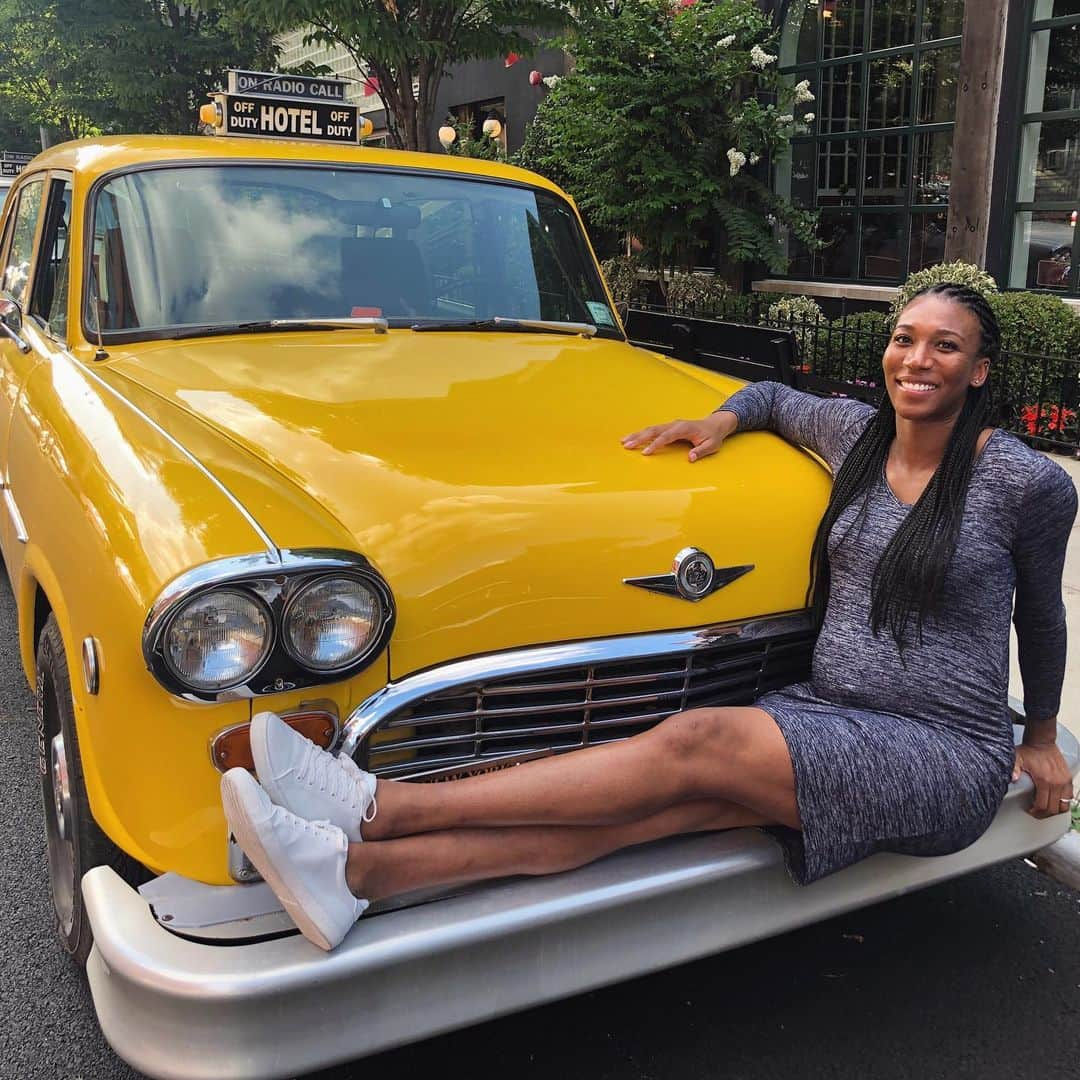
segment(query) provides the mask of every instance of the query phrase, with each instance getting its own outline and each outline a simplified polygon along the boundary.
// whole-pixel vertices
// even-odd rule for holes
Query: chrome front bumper
[[[1039,822],[1026,813],[1031,787],[1026,777],[1012,788],[992,828],[964,852],[935,859],[881,854],[803,889],[790,883],[777,845],[754,829],[684,837],[620,853],[569,874],[494,883],[450,898],[361,920],[337,950],[325,955],[296,935],[255,944],[223,946],[186,941],[158,925],[147,903],[106,866],[89,871],[82,884],[95,939],[87,971],[100,1025],[113,1048],[136,1068],[159,1080],[271,1080],[313,1070],[744,944],[1042,848],[1056,841],[1069,825],[1067,814]],[[1060,741],[1074,774],[1080,760],[1080,746],[1062,729]]]

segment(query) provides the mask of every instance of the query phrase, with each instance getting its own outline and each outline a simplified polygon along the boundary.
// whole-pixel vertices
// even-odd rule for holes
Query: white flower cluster
[[[766,52],[758,45],[754,45],[750,51],[750,61],[752,66],[759,69],[763,69],[770,64],[777,60],[777,56]]]
[[[795,93],[794,98],[795,105],[814,101],[815,97],[809,88],[809,80],[801,80],[794,88]]]
[[[749,156],[748,160],[750,165],[756,165],[760,160],[760,155],[752,152]]]
[[[776,118],[778,123],[785,124],[793,123],[795,117],[791,114],[779,114]]]
[[[809,123],[815,120],[815,114],[811,112],[807,112],[802,118],[804,122]]]
[[[562,76],[555,74],[543,77],[542,82],[548,89],[552,89],[561,81]]]
[[[727,48],[734,44],[736,38],[736,34],[731,34],[719,39],[717,45],[721,48]]]
[[[735,177],[747,162],[747,157],[735,148],[729,148],[726,155],[730,164],[730,176]]]

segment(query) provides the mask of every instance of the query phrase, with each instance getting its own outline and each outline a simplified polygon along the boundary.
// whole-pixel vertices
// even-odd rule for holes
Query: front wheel
[[[108,839],[94,821],[89,807],[79,749],[65,648],[55,616],[50,614],[39,636],[36,657],[36,680],[35,695],[39,768],[47,842],[50,887],[59,937],[66,952],[80,964],[85,964],[92,944],[92,933],[83,902],[80,883],[84,873],[95,865],[110,864],[129,879],[135,864]]]

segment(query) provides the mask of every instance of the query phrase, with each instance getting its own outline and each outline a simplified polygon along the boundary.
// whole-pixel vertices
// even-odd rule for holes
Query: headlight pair
[[[175,582],[148,619],[144,648],[151,668],[170,689],[209,700],[242,688],[248,694],[265,693],[323,681],[355,671],[387,640],[394,611],[389,590],[360,557],[330,552],[308,553],[290,552],[286,574],[229,574],[231,559],[196,571],[187,589]],[[218,564],[221,574],[209,573]],[[342,561],[358,563],[341,568]]]

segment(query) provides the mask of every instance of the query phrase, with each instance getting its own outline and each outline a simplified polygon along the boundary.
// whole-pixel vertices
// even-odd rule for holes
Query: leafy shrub
[[[706,315],[724,315],[729,288],[723,279],[715,275],[684,272],[674,272],[667,283],[666,292],[668,308],[670,312]]]
[[[997,292],[997,286],[992,276],[985,271],[973,265],[962,262],[954,262],[935,265],[911,274],[900,288],[892,304],[889,314],[890,322],[894,321],[913,296],[922,289],[940,283],[950,283],[964,285],[989,297]]]
[[[828,335],[829,353],[833,366],[828,372],[819,372],[833,378],[872,385],[880,385],[882,372],[881,363],[883,353],[888,342],[892,323],[887,313],[876,311],[863,311],[830,322],[828,329],[818,336]]]
[[[991,375],[1002,403],[1014,411],[1020,405],[1041,397],[1044,401],[1060,402],[1070,406],[1077,404],[1077,364],[1068,362],[1080,360],[1080,320],[1060,298],[1047,294],[1020,291],[996,294],[990,297],[990,303],[1001,329],[1003,347],[1008,353],[998,371]]]
[[[602,261],[601,267],[613,296],[616,302],[624,302],[632,305],[644,302],[647,296],[647,284],[639,278],[639,271],[643,268],[640,259],[635,256],[618,256]]]
[[[817,366],[820,335],[827,323],[824,313],[816,301],[809,297],[801,296],[784,296],[769,306],[762,321],[763,325],[793,330],[798,343],[803,370],[815,370]]]

